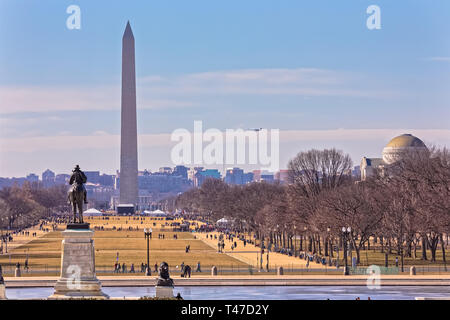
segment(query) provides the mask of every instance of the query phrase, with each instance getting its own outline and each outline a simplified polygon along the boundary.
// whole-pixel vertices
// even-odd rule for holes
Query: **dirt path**
[[[224,253],[236,259],[246,263],[254,267],[258,267],[260,263],[260,248],[248,242],[244,248],[243,241],[234,238],[237,244],[237,248],[231,249],[232,242],[227,239],[224,239],[225,246]],[[307,268],[305,260],[275,252],[269,252],[269,268],[275,268],[282,266],[285,268]],[[210,246],[217,250],[218,238],[220,233],[216,232],[210,232],[208,233],[200,233],[194,234],[200,239]],[[310,261],[309,268],[319,269],[327,267]],[[267,263],[267,250],[263,255],[262,267],[265,268]],[[212,240],[209,235],[214,235]],[[216,234],[217,239],[213,239]]]

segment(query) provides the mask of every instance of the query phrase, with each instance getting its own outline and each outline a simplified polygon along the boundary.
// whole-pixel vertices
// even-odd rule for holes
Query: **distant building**
[[[64,185],[68,184],[68,183],[70,179],[70,175],[66,174],[59,174],[55,176],[55,184],[60,185]]]
[[[224,179],[225,183],[230,184],[237,185],[241,185],[245,184],[244,179],[244,172],[242,169],[238,168],[234,167],[236,168],[228,169],[226,170],[226,174]]]
[[[29,182],[38,182],[39,180],[39,176],[33,173],[30,173],[30,174],[26,176],[26,180]]]
[[[188,179],[194,182],[195,176],[196,173],[203,170],[205,168],[201,167],[193,167],[188,170]]]
[[[55,173],[52,171],[48,169],[42,173],[42,179],[43,181],[47,180],[51,180],[54,181],[55,177]]]
[[[191,182],[192,181],[193,186],[197,187],[198,185],[197,174],[202,171],[203,171],[204,168],[202,167],[195,167],[188,170],[188,178]]]
[[[118,169],[116,172],[116,175],[114,177],[114,189],[116,190],[120,190],[120,173]]]
[[[109,208],[109,205],[111,198],[114,194],[114,190],[112,186],[102,186],[99,184],[95,184],[88,182],[85,185],[87,192],[87,197],[90,205],[94,205],[95,208],[100,209],[105,209]]]
[[[160,200],[183,192],[189,189],[192,185],[191,181],[187,179],[188,175],[188,168],[183,166],[179,166],[174,169],[167,167],[162,167],[156,172],[152,172],[148,170],[138,171],[138,199],[136,205],[136,210],[145,210],[155,208]],[[116,176],[114,176],[114,191],[109,200],[110,208],[116,210],[119,205],[119,194],[117,189],[120,189],[120,172],[117,172]]]
[[[46,187],[50,187],[54,185],[55,183],[55,173],[52,171],[48,169],[42,173],[42,178],[43,186]]]
[[[167,174],[158,172],[156,173],[151,173],[144,175],[138,176],[138,182],[139,190],[146,190],[151,192],[155,192],[162,193],[171,192],[176,193],[185,191],[190,185],[189,181],[181,176],[175,176],[171,174]]]
[[[351,176],[357,180],[360,180],[361,176],[361,168],[358,164],[358,166],[355,166],[351,172]]]
[[[290,177],[289,176],[289,170],[283,169],[285,170],[281,170],[276,173],[274,179],[280,183],[283,184],[288,184],[289,182]]]
[[[15,185],[17,186],[21,186],[28,180],[24,177],[20,177],[16,178],[17,177],[13,177],[11,178],[0,178],[0,189],[6,187],[10,187]]]
[[[172,168],[168,167],[160,167],[159,169],[159,173],[168,174],[172,174]]]
[[[363,157],[361,161],[360,171],[361,173],[361,180],[366,180],[369,176],[373,176],[376,172],[384,166],[384,163],[382,158],[369,158]]]
[[[194,186],[200,187],[206,179],[211,178],[217,179],[221,179],[221,175],[218,169],[207,169],[206,170],[198,171],[195,175],[195,182]]]
[[[136,206],[137,211],[162,209],[159,201],[168,195],[166,194],[161,194],[157,195],[146,190],[139,190],[138,202]],[[110,209],[117,210],[120,205],[119,202],[119,197],[117,193],[116,193],[111,196],[110,201]]]
[[[254,170],[253,173],[254,176],[253,179],[254,182],[260,182],[264,181],[268,182],[272,182],[276,179],[274,179],[274,174],[267,171],[259,170]]]
[[[179,165],[175,167],[172,173],[172,174],[176,176],[180,176],[187,180],[188,178],[188,172],[189,168],[186,167],[181,165]]]
[[[268,174],[263,174],[261,175],[261,179],[260,181],[270,182],[274,182],[275,178],[274,180],[274,174],[270,173],[266,173]]]
[[[246,172],[248,173],[244,173],[243,180],[245,185],[246,184],[253,182],[254,176],[255,175],[251,172]]]
[[[97,184],[99,183],[100,173],[99,171],[84,171],[85,175],[86,175],[87,181],[91,182],[92,183]]]
[[[113,187],[114,185],[115,175],[101,174],[103,175],[99,176],[98,183],[103,186],[108,186]]]

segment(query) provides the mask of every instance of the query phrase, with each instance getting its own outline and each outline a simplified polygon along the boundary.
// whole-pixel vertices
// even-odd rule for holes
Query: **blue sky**
[[[194,120],[203,120],[204,128],[275,128],[294,134],[281,143],[280,164],[284,167],[290,157],[307,148],[336,146],[351,154],[356,165],[362,156],[379,156],[382,148],[392,136],[408,131],[431,143],[450,146],[450,23],[450,2],[446,1],[252,1],[40,1],[2,0],[0,6],[0,176],[18,176],[51,168],[59,172],[68,171],[74,164],[66,145],[79,141],[82,146],[83,158],[78,161],[83,168],[113,173],[119,165],[120,101],[121,37],[128,19],[131,23],[136,41],[138,128],[140,136],[139,169],[153,169],[170,164],[170,142],[165,138],[176,128],[192,129]],[[81,30],[66,29],[66,8],[74,3],[81,8]],[[381,9],[381,30],[368,30],[366,7],[376,3]],[[338,139],[334,130],[346,133]]]

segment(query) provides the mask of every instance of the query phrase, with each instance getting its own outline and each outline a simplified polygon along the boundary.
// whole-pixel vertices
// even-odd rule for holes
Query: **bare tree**
[[[304,194],[310,195],[317,195],[323,190],[336,188],[350,180],[350,171],[352,166],[352,162],[349,155],[333,148],[331,149],[317,150],[313,149],[306,152],[301,152],[293,159],[288,164],[290,179],[296,185],[303,188]]]
[[[379,226],[382,220],[382,216],[375,204],[378,198],[371,187],[365,183],[359,183],[328,191],[321,198],[319,209],[316,212],[316,222],[321,230],[326,230],[327,226],[332,226],[331,231],[339,237],[342,227],[351,227],[350,239],[357,255],[357,262],[360,263],[360,253],[361,249],[369,240]]]

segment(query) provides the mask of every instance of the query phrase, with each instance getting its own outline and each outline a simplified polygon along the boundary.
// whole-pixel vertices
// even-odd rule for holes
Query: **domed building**
[[[384,148],[382,152],[382,158],[369,158],[363,157],[361,161],[361,167],[360,165],[361,175],[361,180],[366,180],[366,178],[372,175],[379,170],[383,171],[386,165],[390,165],[401,159],[406,155],[415,152],[427,152],[428,150],[426,146],[423,141],[416,137],[410,134],[403,134],[393,138],[389,142]]]
[[[401,159],[403,155],[413,152],[417,152],[428,151],[428,150],[424,143],[418,138],[410,134],[403,134],[396,137],[391,140],[382,151],[382,156],[383,162],[387,164],[391,164]]]

